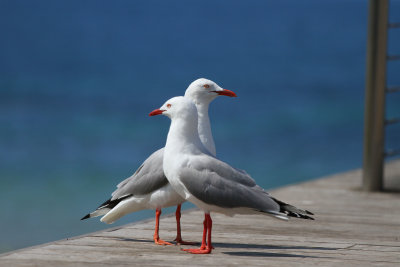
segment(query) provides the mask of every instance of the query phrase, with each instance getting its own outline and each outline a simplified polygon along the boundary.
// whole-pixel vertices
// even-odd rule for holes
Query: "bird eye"
[[[171,106],[171,104],[167,104],[167,108],[170,108]]]
[[[203,87],[208,88],[211,86],[207,84],[206,84],[204,85],[203,86]]]

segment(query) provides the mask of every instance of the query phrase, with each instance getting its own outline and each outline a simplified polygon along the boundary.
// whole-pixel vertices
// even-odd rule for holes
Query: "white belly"
[[[101,221],[107,223],[112,223],[127,214],[138,211],[148,209],[152,209],[163,208],[178,205],[186,201],[178,194],[173,189],[169,183],[161,188],[150,193],[145,195],[135,196],[130,197],[122,201],[101,218]]]
[[[163,208],[171,206],[175,206],[185,202],[185,199],[180,196],[173,188],[170,184],[168,184],[163,187],[149,194],[148,200],[145,204],[149,210],[150,209]]]

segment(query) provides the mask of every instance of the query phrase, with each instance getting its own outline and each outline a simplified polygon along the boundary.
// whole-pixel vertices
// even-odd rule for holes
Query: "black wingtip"
[[[285,215],[289,215],[287,216],[298,218],[312,220],[316,220],[312,217],[301,213],[297,213],[289,211],[287,211],[283,212],[287,214]]]
[[[280,207],[280,212],[285,213],[287,216],[300,218],[304,219],[315,220],[313,217],[307,216],[310,215],[314,215],[313,213],[307,210],[305,210],[299,209],[291,205],[281,201],[274,198],[272,198]]]
[[[90,218],[90,214],[87,214],[87,215],[80,219],[80,220],[84,220]]]
[[[304,219],[315,220],[314,218],[306,215],[302,215],[303,220]]]
[[[305,210],[306,213],[310,215],[314,215],[315,214],[307,210]]]

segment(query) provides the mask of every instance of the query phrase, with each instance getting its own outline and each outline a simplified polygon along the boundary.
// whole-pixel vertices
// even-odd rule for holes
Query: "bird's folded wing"
[[[112,194],[112,200],[117,199],[123,197],[127,195],[144,195],[152,192],[160,188],[168,183],[163,170],[163,160],[164,148],[158,150],[148,157],[145,161],[132,176],[119,183],[116,190]]]
[[[226,208],[247,208],[267,212],[279,212],[279,206],[269,195],[269,194],[256,184],[254,180],[245,172],[234,168],[224,162],[210,156],[202,155],[203,156],[193,157],[187,167],[183,168],[180,173],[180,180],[191,194],[200,200],[208,204]]]

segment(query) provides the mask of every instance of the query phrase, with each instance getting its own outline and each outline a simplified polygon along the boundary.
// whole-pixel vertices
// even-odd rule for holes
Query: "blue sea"
[[[214,80],[222,87],[237,92],[238,98],[220,97],[211,104],[210,114],[218,157],[238,168],[245,169],[264,188],[271,189],[361,167],[362,155],[368,1],[356,0],[257,1],[185,0],[115,1],[96,0],[42,1],[2,0],[0,4],[0,192],[1,213],[0,222],[0,252],[7,251],[95,231],[109,227],[95,219],[80,221],[82,217],[107,199],[120,181],[131,175],[147,156],[165,144],[170,120],[162,116],[151,118],[147,114],[173,96],[181,95],[193,80],[202,77]],[[393,94],[387,97],[387,117],[400,116],[400,94]],[[400,125],[388,126],[386,147],[400,147]],[[389,62],[387,84],[400,85],[400,62]],[[400,54],[400,28],[389,31],[389,53]],[[124,217],[117,225],[152,217],[154,211],[143,211]],[[390,20],[400,22],[400,1],[391,0]],[[173,207],[163,213],[173,212]]]

